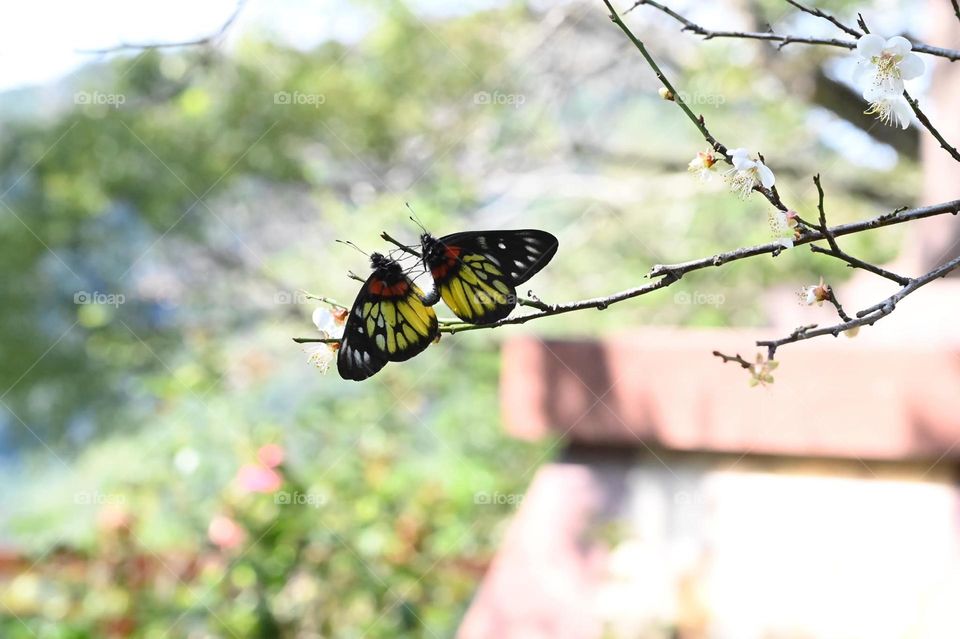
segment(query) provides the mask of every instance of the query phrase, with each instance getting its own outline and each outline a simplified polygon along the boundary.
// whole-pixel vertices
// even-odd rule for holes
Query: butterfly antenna
[[[336,242],[347,245],[352,247],[358,251],[365,256],[370,257],[370,255],[366,252],[361,249],[355,244],[351,241],[347,240],[343,240],[337,239]]]
[[[416,214],[409,203],[405,201],[405,205],[412,214],[409,219],[417,224],[424,233],[428,233],[425,227],[417,217]]]
[[[419,254],[411,252],[411,248],[398,248],[391,250],[388,254],[388,256],[395,261],[402,262],[412,257],[416,258],[418,264],[420,259]]]

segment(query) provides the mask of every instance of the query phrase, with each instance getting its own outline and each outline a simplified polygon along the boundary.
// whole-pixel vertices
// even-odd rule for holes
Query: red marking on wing
[[[445,277],[448,272],[450,267],[445,263],[443,263],[431,269],[432,276],[436,279],[441,279]]]
[[[390,287],[382,280],[374,280],[369,283],[368,289],[370,293],[376,295],[384,297],[402,297],[408,292],[409,286],[406,281],[400,281]]]
[[[399,281],[391,287],[386,289],[386,295],[392,297],[400,297],[405,295],[408,291],[409,287],[406,281]]]
[[[454,263],[462,252],[461,248],[457,246],[449,246],[449,245],[445,247],[445,251],[444,253],[448,263]]]

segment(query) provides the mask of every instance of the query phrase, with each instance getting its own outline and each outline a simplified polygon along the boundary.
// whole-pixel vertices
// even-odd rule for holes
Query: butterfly
[[[545,231],[527,229],[521,230],[467,231],[436,238],[427,233],[420,236],[423,264],[433,277],[435,289],[425,302],[430,306],[441,298],[454,314],[462,320],[475,324],[489,324],[504,318],[517,306],[516,287],[529,279],[538,272],[552,259],[558,248],[558,238]]]
[[[397,261],[378,253],[373,253],[370,258],[373,272],[364,283],[347,317],[337,359],[338,372],[342,378],[357,381],[363,380],[375,374],[390,361],[405,361],[422,352],[439,334],[438,320],[433,309],[424,304],[424,293],[405,273]]]

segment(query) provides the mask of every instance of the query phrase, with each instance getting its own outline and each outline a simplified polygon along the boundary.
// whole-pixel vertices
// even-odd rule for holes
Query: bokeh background
[[[555,441],[522,442],[502,432],[498,398],[499,344],[513,334],[594,338],[639,326],[758,327],[768,322],[765,291],[790,292],[823,276],[839,286],[850,270],[800,251],[699,273],[692,282],[609,309],[445,338],[422,355],[358,385],[315,370],[291,338],[316,336],[307,291],[350,303],[358,289],[346,272],[367,273],[367,258],[335,239],[351,240],[367,251],[382,250],[381,230],[412,242],[418,234],[404,203],[437,235],[472,228],[543,228],[560,237],[560,253],[529,285],[546,302],[604,295],[636,285],[651,266],[770,240],[764,200],[739,201],[718,179],[699,183],[685,168],[704,143],[674,105],[659,99],[655,78],[595,1],[247,1],[225,33],[195,46],[88,51],[131,43],[181,41],[215,34],[237,5],[219,2],[38,2],[8,7],[0,28],[0,296],[0,637],[436,637],[453,635],[520,499],[486,501],[477,495],[521,495],[537,468],[559,453]],[[810,174],[822,173],[837,224],[919,201],[918,134],[874,126],[848,84],[853,62],[846,51],[719,41],[703,44],[660,14],[636,11],[630,21],[722,141],[765,153],[784,199],[809,218],[816,204]],[[832,35],[829,25],[776,0],[676,3],[702,22]],[[877,31],[923,33],[921,2],[881,2],[867,8]],[[845,244],[864,259],[886,262],[901,252],[906,231],[895,229]],[[680,303],[683,294],[714,293],[716,303]],[[823,2],[822,6],[850,16],[854,2]]]

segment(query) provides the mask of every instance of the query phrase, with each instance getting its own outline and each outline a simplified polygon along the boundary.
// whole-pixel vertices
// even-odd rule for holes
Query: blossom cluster
[[[870,106],[865,113],[876,116],[883,123],[889,125],[898,125],[904,129],[908,128],[911,119],[912,109],[904,94],[904,81],[913,79],[922,75],[924,71],[924,62],[918,55],[912,52],[912,44],[903,36],[896,36],[886,40],[877,34],[866,34],[857,41],[858,64],[854,74],[854,82],[865,86],[863,96]]]

